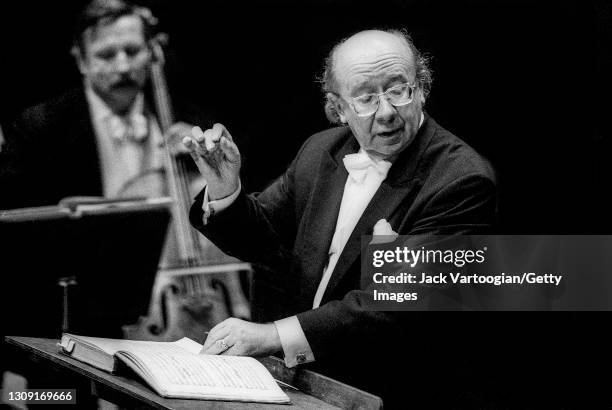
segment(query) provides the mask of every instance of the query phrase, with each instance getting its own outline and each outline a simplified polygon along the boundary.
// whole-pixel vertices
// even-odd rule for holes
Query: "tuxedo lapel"
[[[62,122],[66,124],[67,134],[61,137],[66,138],[66,142],[70,144],[79,144],[96,145],[95,134],[87,100],[83,89],[77,89],[68,94],[64,103],[66,106],[65,118]]]
[[[332,274],[322,301],[324,303],[326,299],[331,293],[359,256],[361,252],[361,237],[364,235],[372,235],[374,225],[378,220],[383,219],[390,220],[394,212],[402,202],[410,200],[410,193],[416,190],[414,188],[420,186],[418,179],[413,179],[404,183],[402,186],[394,186],[387,182],[383,182],[363,213],[347,242]]]
[[[298,236],[302,241],[297,247],[302,263],[301,269],[304,273],[300,286],[301,302],[305,304],[310,308],[325,267],[329,258],[328,254],[334,232],[346,181],[348,174],[343,165],[339,165],[343,156],[358,151],[358,145],[352,134],[336,153],[324,152],[321,158],[315,177],[315,183],[308,206],[304,214],[304,223]]]
[[[434,122],[427,117],[415,139],[400,155],[393,164],[386,179],[381,185],[366,208],[356,225],[344,248],[328,284],[322,302],[326,302],[327,298],[345,275],[361,253],[361,236],[366,235],[371,235],[376,222],[381,219],[391,220],[392,216],[402,203],[410,203],[420,188],[419,163],[423,153],[429,144],[434,132]]]

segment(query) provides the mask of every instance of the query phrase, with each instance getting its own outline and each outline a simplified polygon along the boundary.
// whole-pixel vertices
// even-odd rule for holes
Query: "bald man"
[[[269,303],[279,308],[268,323],[254,323],[230,318],[212,329],[204,346],[205,352],[213,354],[257,355],[282,354],[288,367],[309,363],[308,367],[383,396],[386,408],[414,403],[419,408],[454,402],[454,393],[430,396],[451,373],[439,374],[436,364],[454,335],[450,327],[433,338],[432,330],[440,330],[428,319],[422,322],[415,313],[366,311],[362,306],[371,293],[360,284],[360,238],[372,234],[374,225],[383,218],[397,234],[466,234],[486,231],[493,223],[496,205],[495,184],[489,164],[464,142],[438,125],[423,109],[432,83],[426,60],[403,32],[371,30],[357,33],[335,46],[327,59],[323,84],[328,118],[339,126],[309,137],[286,172],[262,193],[247,196],[239,181],[240,153],[228,130],[219,124],[205,131],[195,130],[184,142],[208,183],[191,209],[192,224],[231,256],[266,266],[274,273],[263,279],[276,285],[277,292],[268,297]],[[406,377],[390,376],[398,372]]]

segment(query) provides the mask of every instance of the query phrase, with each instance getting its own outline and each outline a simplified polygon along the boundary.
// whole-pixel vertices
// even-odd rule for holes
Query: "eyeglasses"
[[[412,102],[414,95],[414,90],[416,86],[410,83],[405,83],[394,86],[379,94],[373,93],[365,94],[352,98],[352,103],[349,103],[356,114],[360,117],[368,117],[374,114],[378,109],[381,96],[385,96],[388,102],[395,107],[403,106]]]

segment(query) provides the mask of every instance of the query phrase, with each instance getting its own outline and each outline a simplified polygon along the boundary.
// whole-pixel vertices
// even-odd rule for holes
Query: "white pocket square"
[[[381,219],[374,224],[373,232],[373,236],[371,244],[376,244],[392,242],[399,236],[397,232],[393,231],[391,226],[385,219]]]

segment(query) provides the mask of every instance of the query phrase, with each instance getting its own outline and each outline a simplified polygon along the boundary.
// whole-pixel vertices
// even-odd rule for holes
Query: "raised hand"
[[[202,131],[200,127],[194,127],[191,131],[191,136],[185,137],[183,142],[197,166],[200,172],[207,181],[209,200],[215,200],[226,197],[234,193],[239,188],[239,175],[241,164],[241,158],[240,153],[230,134],[222,124],[214,124],[213,128]]]

